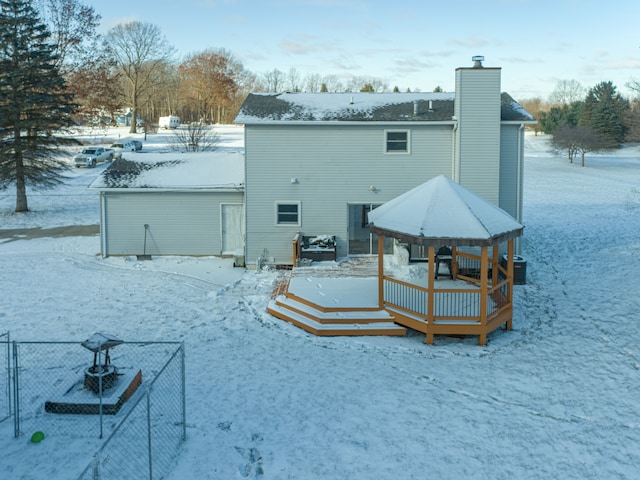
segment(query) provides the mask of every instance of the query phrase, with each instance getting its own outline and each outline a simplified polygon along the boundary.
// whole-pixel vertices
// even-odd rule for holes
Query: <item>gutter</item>
[[[266,121],[248,122],[237,124],[239,125],[252,126],[269,125],[302,125],[306,126],[313,125],[324,125],[335,126],[356,125],[360,126],[365,125],[403,125],[456,125],[456,120],[430,121],[399,121],[395,120],[381,121],[350,121],[346,120],[324,121],[308,121],[298,120],[294,121],[286,120],[264,120]]]

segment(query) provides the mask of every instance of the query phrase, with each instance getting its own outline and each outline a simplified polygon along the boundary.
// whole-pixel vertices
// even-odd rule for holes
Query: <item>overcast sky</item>
[[[578,80],[586,89],[602,81],[612,81],[624,95],[631,93],[624,85],[631,79],[640,80],[640,0],[456,0],[451,2],[424,0],[82,0],[102,15],[102,32],[119,23],[134,20],[157,24],[180,56],[210,48],[226,48],[250,71],[260,75],[276,68],[286,73],[292,67],[301,73],[334,74],[340,77],[366,76],[384,79],[391,88],[431,91],[439,85],[446,91],[454,91],[455,68],[472,66],[472,55],[485,55],[485,67],[502,67],[502,90],[521,100],[537,96],[546,99],[559,80]]]

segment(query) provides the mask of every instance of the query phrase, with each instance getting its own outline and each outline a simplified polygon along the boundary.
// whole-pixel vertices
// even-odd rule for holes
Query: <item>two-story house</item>
[[[306,235],[334,235],[336,240],[338,256],[376,254],[376,240],[367,227],[367,215],[369,211],[436,176],[445,175],[504,210],[522,223],[524,126],[536,122],[509,94],[501,92],[501,68],[484,68],[481,57],[474,57],[474,65],[468,68],[458,68],[455,73],[455,93],[305,93],[249,94],[234,122],[245,127],[245,254],[247,267],[258,264],[292,264],[292,240],[298,231]],[[415,258],[424,255],[417,246],[410,252]]]

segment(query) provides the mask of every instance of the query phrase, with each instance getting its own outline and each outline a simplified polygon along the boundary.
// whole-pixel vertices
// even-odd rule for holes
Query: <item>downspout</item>
[[[107,255],[107,248],[106,239],[107,235],[106,210],[106,203],[105,192],[101,190],[100,195],[100,235],[101,239],[100,243],[101,247],[101,255],[104,259]]]
[[[458,128],[458,123],[457,118],[453,117],[456,121],[453,127],[452,134],[453,141],[452,142],[452,167],[451,178],[455,181],[459,183],[459,167],[456,161],[456,156],[457,146],[456,135]]]
[[[517,178],[517,193],[516,197],[517,201],[516,209],[518,216],[518,222],[522,223],[523,211],[523,203],[522,199],[523,191],[523,164],[524,160],[523,153],[523,138],[525,125],[521,124],[518,130],[518,141]],[[521,237],[516,238],[516,251],[521,254]]]
[[[522,189],[523,177],[522,179],[523,171],[522,173],[523,165],[523,132],[525,125],[521,124],[518,130],[518,145],[517,149],[518,153],[517,172],[517,206],[516,204],[518,215],[518,221],[522,223]]]

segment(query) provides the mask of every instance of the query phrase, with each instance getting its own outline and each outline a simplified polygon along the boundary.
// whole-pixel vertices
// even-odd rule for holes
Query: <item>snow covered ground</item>
[[[187,357],[187,440],[169,479],[412,479],[637,478],[640,468],[640,328],[640,147],[632,146],[610,155],[588,156],[585,169],[550,154],[546,136],[526,136],[523,256],[527,259],[527,284],[515,287],[513,332],[497,331],[490,335],[488,347],[478,347],[476,338],[436,337],[436,345],[426,346],[422,334],[385,338],[318,338],[268,315],[265,310],[276,272],[245,272],[224,259],[168,257],[140,263],[134,257],[101,259],[98,236],[17,240],[0,239],[0,332],[9,330],[14,340],[83,340],[98,331],[106,331],[126,340],[184,340]],[[90,170],[74,170],[68,186],[29,196],[31,214],[11,214],[15,201],[10,192],[0,192],[0,229],[98,224],[98,198],[84,189],[105,166]],[[0,424],[0,477],[10,479],[73,479],[81,472],[74,465],[52,465],[48,450],[56,445],[56,432],[46,432],[43,442],[30,445],[28,435],[14,440],[12,421]],[[242,129],[224,126],[225,149],[242,149]],[[152,155],[164,148],[165,133],[150,137],[140,155]],[[80,440],[65,447],[79,456],[78,465],[90,462],[91,450]],[[92,136],[98,141],[116,133]]]

